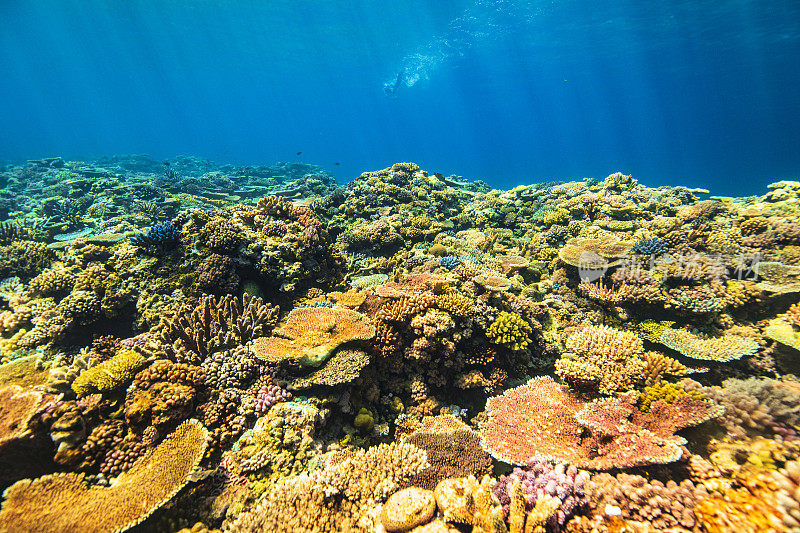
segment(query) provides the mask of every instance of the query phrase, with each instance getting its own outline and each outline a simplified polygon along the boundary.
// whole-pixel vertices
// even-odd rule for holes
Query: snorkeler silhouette
[[[395,80],[384,83],[384,91],[387,96],[394,96],[397,90],[403,81],[404,81],[406,68],[404,66],[397,74]]]

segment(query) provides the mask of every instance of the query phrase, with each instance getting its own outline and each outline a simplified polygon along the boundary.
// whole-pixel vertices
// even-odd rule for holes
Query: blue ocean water
[[[342,180],[401,161],[415,161],[425,169],[485,180],[498,188],[541,181],[604,176],[620,169],[649,185],[674,184],[711,188],[716,194],[758,194],[768,182],[800,177],[800,3],[795,0],[666,1],[604,0],[529,1],[493,0],[362,0],[355,1],[283,0],[128,0],[120,3],[103,0],[0,1],[0,159],[11,160],[57,155],[73,159],[121,153],[147,153],[160,159],[186,153],[226,163],[266,163],[295,159],[324,166]]]

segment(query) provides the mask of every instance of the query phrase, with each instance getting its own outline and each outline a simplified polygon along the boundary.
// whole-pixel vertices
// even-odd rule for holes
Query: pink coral
[[[483,447],[497,459],[514,464],[524,464],[531,457],[572,463],[579,467],[601,470],[667,463],[681,458],[684,439],[673,434],[676,430],[699,423],[720,414],[722,410],[714,404],[686,396],[670,405],[662,400],[653,403],[649,413],[641,413],[636,407],[636,393],[628,393],[616,399],[609,399],[586,403],[570,394],[568,390],[548,377],[539,377],[500,396],[491,398],[487,402],[488,419],[481,424]]]

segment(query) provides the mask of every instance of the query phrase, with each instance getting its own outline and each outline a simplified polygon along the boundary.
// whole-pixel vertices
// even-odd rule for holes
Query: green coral
[[[659,400],[663,400],[667,403],[671,404],[681,397],[688,396],[698,400],[706,400],[706,395],[698,391],[688,391],[681,385],[661,381],[651,386],[645,387],[644,391],[639,400],[639,409],[643,412],[648,412],[652,404]]]
[[[354,427],[362,434],[367,434],[371,431],[375,425],[373,416],[371,412],[365,408],[361,408],[359,412],[356,416],[353,423]]]
[[[530,325],[518,314],[506,312],[501,312],[489,327],[486,332],[487,336],[492,343],[502,345],[514,350],[523,350],[530,344],[533,331]]]
[[[79,397],[96,392],[105,392],[113,390],[132,379],[137,371],[146,361],[145,357],[137,352],[130,350],[123,350],[112,358],[106,361],[86,370],[79,375],[72,384],[72,388]]]

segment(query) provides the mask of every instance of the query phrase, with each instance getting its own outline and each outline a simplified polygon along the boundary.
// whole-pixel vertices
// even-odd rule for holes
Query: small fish
[[[337,166],[341,164],[339,162],[335,162],[335,166],[336,164]]]
[[[170,166],[170,162],[165,160],[164,162],[163,160],[163,165],[166,166]]]
[[[298,156],[302,154],[302,153],[303,152],[299,151],[295,154]]]

